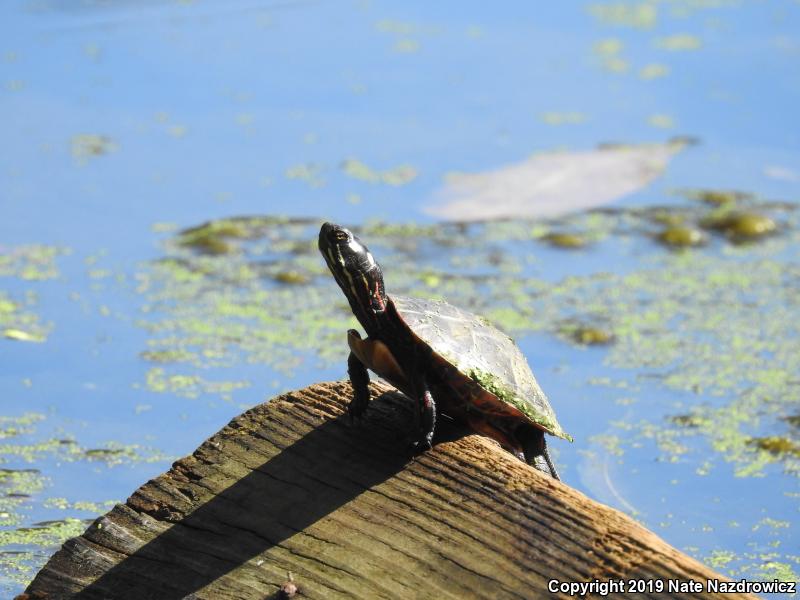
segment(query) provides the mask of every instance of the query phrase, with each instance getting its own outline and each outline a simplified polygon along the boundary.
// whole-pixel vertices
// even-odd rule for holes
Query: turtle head
[[[319,236],[318,247],[335,279],[347,298],[356,317],[370,335],[377,327],[377,319],[386,311],[386,300],[382,271],[366,246],[349,229],[327,222],[322,225]]]

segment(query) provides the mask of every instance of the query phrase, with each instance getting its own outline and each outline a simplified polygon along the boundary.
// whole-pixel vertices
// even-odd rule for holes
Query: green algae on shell
[[[572,442],[572,436],[562,430],[558,423],[540,411],[535,411],[533,406],[526,399],[521,399],[510,389],[506,386],[500,378],[493,374],[481,371],[477,369],[471,369],[465,374],[470,378],[502,401],[513,406],[547,431]]]

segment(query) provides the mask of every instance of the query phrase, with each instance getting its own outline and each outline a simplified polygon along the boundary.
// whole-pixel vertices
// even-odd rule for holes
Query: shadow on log
[[[166,473],[144,484],[126,501],[95,521],[82,536],[67,541],[42,569],[20,599],[257,599],[290,597],[282,588],[292,572],[297,598],[516,598],[554,597],[547,589],[549,579],[571,582],[617,579],[705,580],[721,576],[673,548],[623,514],[598,503],[518,461],[492,441],[443,423],[433,451],[410,457],[403,436],[411,422],[410,402],[387,386],[372,384],[373,400],[362,424],[351,427],[344,411],[352,393],[348,383],[326,383],[287,394],[243,413]],[[714,594],[635,594],[640,597],[714,598]],[[720,593],[720,599],[745,596]]]

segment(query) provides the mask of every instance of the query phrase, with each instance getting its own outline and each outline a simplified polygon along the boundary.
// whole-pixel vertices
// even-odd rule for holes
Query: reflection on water
[[[353,320],[313,246],[320,220],[355,224],[385,268],[389,292],[441,296],[486,315],[515,335],[575,444],[551,444],[568,483],[636,517],[675,545],[731,575],[797,580],[797,481],[800,444],[797,409],[798,301],[798,128],[792,125],[799,94],[800,11],[796,2],[657,2],[509,5],[496,12],[483,5],[235,2],[77,2],[14,0],[0,6],[0,170],[4,179],[0,239],[0,566],[2,595],[16,594],[61,541],[201,442],[239,411],[284,389],[344,376],[344,332]],[[689,135],[701,141],[673,157],[658,180],[621,200],[624,211],[600,210],[554,220],[440,226],[427,213],[452,174],[488,173],[554,150],[573,156],[612,141],[638,145]],[[611,173],[577,170],[563,183],[579,187],[591,202],[608,187]],[[231,215],[273,215],[230,220]]]

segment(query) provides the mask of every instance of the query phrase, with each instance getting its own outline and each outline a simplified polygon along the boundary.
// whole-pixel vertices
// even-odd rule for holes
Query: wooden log
[[[463,598],[522,599],[562,596],[548,592],[548,582],[629,581],[663,581],[664,592],[621,593],[614,597],[744,598],[744,594],[712,594],[705,591],[706,579],[725,579],[672,547],[622,513],[605,506],[523,464],[488,439],[441,420],[435,449],[413,457],[404,441],[411,424],[410,401],[384,384],[372,384],[373,400],[362,423],[351,426],[344,410],[353,392],[346,382],[319,384],[275,398],[242,414],[162,475],[144,484],[125,502],[96,520],[82,536],[68,540],[40,571],[20,599],[129,599],[134,600],[308,598]],[[669,580],[702,582],[703,592],[667,593]]]

